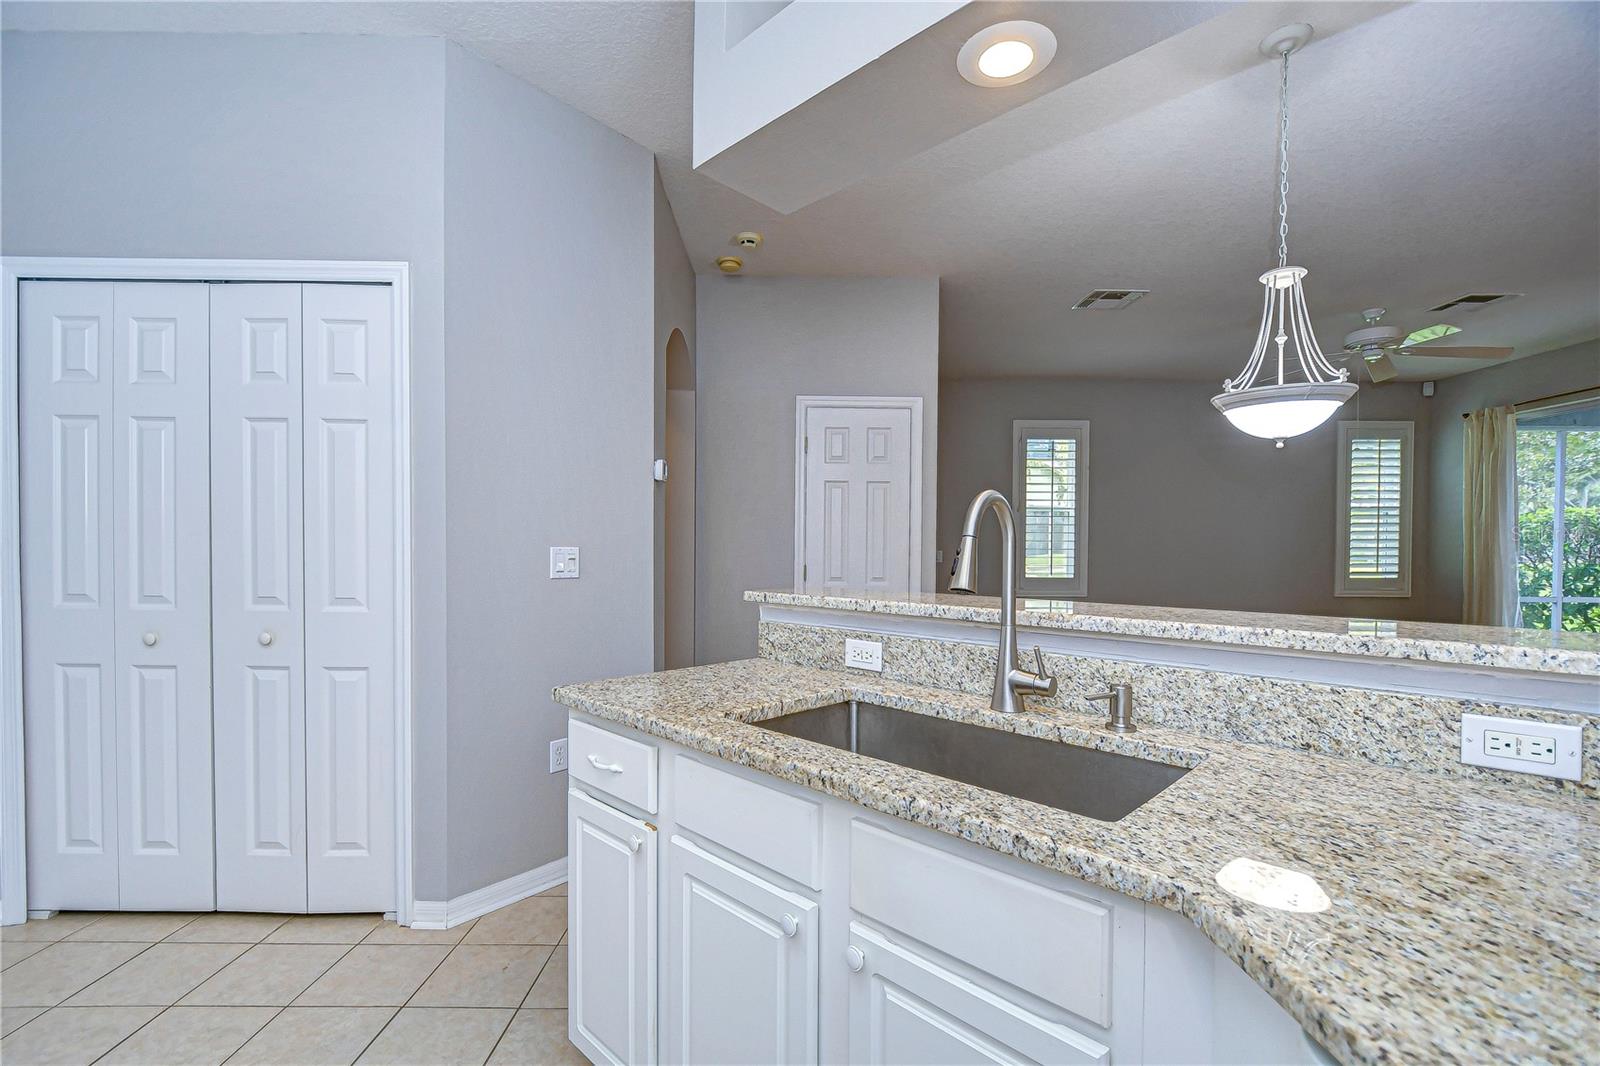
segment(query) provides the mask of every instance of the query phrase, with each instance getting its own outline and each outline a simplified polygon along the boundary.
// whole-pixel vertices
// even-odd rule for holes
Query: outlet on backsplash
[[[883,668],[882,643],[851,638],[845,640],[845,665],[848,667],[882,673]]]
[[[1511,718],[1463,714],[1461,728],[1461,759],[1463,763],[1577,781],[1581,775],[1582,727]]]

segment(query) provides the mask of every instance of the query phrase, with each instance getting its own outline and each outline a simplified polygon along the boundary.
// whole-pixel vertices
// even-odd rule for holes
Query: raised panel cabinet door
[[[121,910],[210,910],[215,907],[212,803],[209,404],[209,320],[207,284],[183,282],[118,282],[114,287],[112,365],[115,424],[113,498],[119,837]]]
[[[213,518],[213,635],[217,905],[220,910],[307,911],[304,594],[302,511],[301,286],[288,284],[211,285],[211,482]]]
[[[921,518],[912,514],[910,454],[911,413],[905,408],[808,407],[804,438],[804,582],[807,588],[819,590],[867,590],[899,595],[909,592],[911,577],[911,523]]]
[[[397,639],[397,471],[394,459],[394,397],[396,366],[390,287],[373,285],[310,284],[303,286],[303,383],[306,818],[308,907],[312,911],[388,911],[395,907],[395,670]]]
[[[850,1062],[861,1064],[991,1063],[1100,1064],[1111,1062],[1109,1048],[1065,1025],[1039,1016],[995,989],[956,973],[904,945],[896,944],[860,923],[851,922],[844,966],[850,973],[849,1006]]]
[[[817,904],[675,835],[669,845],[669,907],[666,918],[667,952],[664,1061],[693,1065],[818,1062],[819,1021],[818,930]]]
[[[569,790],[569,938],[571,943],[569,985],[569,1040],[593,1062],[632,1066],[649,1066],[656,1061],[656,985],[657,833],[654,827],[597,801],[577,789]]]
[[[113,285],[109,283],[24,281],[19,292],[19,413],[24,713],[27,805],[28,903],[34,909],[116,909],[118,901],[115,539],[112,526],[114,466]]]

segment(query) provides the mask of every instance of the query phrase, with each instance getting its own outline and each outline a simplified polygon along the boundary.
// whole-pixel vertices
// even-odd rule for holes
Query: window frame
[[[1053,598],[1084,598],[1088,593],[1088,476],[1090,449],[1090,423],[1086,420],[1017,419],[1012,422],[1012,499],[1018,528],[1016,540],[1016,569],[1018,590],[1024,593]],[[1073,534],[1075,573],[1071,578],[1028,578],[1026,571],[1026,507],[1025,486],[1026,470],[1024,440],[1029,438],[1070,439],[1076,443],[1075,518]]]
[[[1515,626],[1533,631],[1564,632],[1564,609],[1567,604],[1591,604],[1600,602],[1596,597],[1565,596],[1565,497],[1567,436],[1572,429],[1585,427],[1561,426],[1524,428],[1514,422],[1513,431],[1514,448],[1522,432],[1552,432],[1556,438],[1552,517],[1552,595],[1544,597],[1521,595],[1520,574],[1515,566],[1512,573],[1513,593],[1516,603]],[[1523,608],[1529,604],[1542,604],[1551,607],[1550,625],[1544,627],[1526,626],[1523,621]],[[1513,459],[1513,533],[1521,528],[1517,518],[1520,502],[1521,481],[1517,478]],[[1550,413],[1549,408],[1517,413],[1535,417]]]
[[[1336,457],[1336,509],[1334,594],[1338,597],[1408,597],[1412,595],[1413,501],[1415,476],[1414,453],[1414,421],[1339,421]],[[1396,578],[1366,578],[1352,576],[1349,571],[1350,471],[1350,447],[1353,440],[1399,440],[1401,444],[1401,480],[1399,574]]]

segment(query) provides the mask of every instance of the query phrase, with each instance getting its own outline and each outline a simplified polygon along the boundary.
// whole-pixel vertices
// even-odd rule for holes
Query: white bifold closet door
[[[394,905],[393,670],[396,652],[393,427],[390,415],[394,368],[389,288],[381,286],[242,284],[213,286],[211,314],[213,368],[211,487],[216,525],[213,577],[218,907],[230,910],[390,910]]]
[[[22,445],[24,676],[30,902],[39,907],[96,909],[213,908],[213,861],[207,456],[208,357],[207,285],[187,283],[27,282],[20,294],[20,436]]]

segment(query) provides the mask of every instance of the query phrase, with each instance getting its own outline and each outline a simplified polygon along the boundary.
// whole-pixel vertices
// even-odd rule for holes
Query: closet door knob
[[[258,637],[259,644],[264,647],[269,646],[273,643],[274,637],[270,631],[262,631]]]
[[[791,938],[796,936],[799,930],[799,920],[792,914],[785,913],[782,917],[781,922],[781,926],[785,936]]]
[[[158,643],[159,637],[157,633],[153,631],[148,631],[143,634],[142,641],[145,646],[149,647],[153,647]]]
[[[852,945],[846,948],[845,954],[847,966],[851,972],[858,973],[862,971],[866,961],[864,953],[857,947]]]

